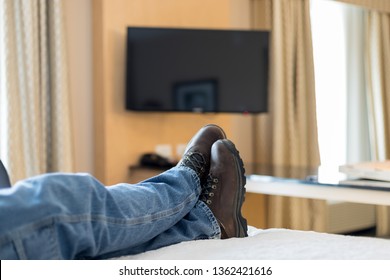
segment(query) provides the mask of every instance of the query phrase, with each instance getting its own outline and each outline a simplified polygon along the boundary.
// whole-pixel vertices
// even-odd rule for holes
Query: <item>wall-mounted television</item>
[[[126,109],[136,111],[175,112],[220,112],[243,113],[259,113],[267,111],[268,85],[269,31],[241,30],[226,30],[170,28],[128,27],[127,32],[126,92]]]

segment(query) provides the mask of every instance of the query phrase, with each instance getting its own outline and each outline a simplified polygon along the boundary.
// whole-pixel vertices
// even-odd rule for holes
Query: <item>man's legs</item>
[[[143,251],[191,239],[214,237],[219,234],[218,227],[202,209],[188,214],[198,202],[198,197],[201,190],[198,177],[193,170],[185,167],[176,167],[138,185],[120,184],[110,187],[105,187],[91,176],[78,174],[49,174],[23,181],[12,188],[0,191],[0,218],[1,222],[0,235],[0,258],[65,259],[96,257],[106,254],[119,255],[123,252],[130,253],[133,247]],[[182,225],[176,226],[169,239],[152,241],[155,237],[164,232],[187,216],[191,216],[188,223],[182,221]],[[192,221],[196,221],[196,226],[188,226]]]
[[[226,136],[218,126],[208,126],[201,129],[190,142],[183,158],[177,167],[136,185],[121,184],[107,188],[90,175],[50,174],[37,177],[21,182],[12,188],[0,191],[0,258],[65,259],[110,256],[116,256],[122,253],[132,253],[153,249],[187,240],[220,236],[219,227],[210,209],[198,200],[201,189],[200,180],[204,181],[208,173],[211,147],[214,142]]]

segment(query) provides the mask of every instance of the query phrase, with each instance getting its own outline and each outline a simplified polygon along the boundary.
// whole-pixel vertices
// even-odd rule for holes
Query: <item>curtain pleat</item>
[[[70,104],[68,88],[67,67],[62,4],[60,0],[5,0],[1,2],[3,18],[2,48],[4,56],[2,66],[2,99],[6,104],[6,113],[1,116],[6,118],[1,123],[6,127],[2,128],[3,137],[1,158],[6,164],[13,182],[31,176],[48,172],[59,171],[69,172],[73,170],[72,140],[70,117]]]

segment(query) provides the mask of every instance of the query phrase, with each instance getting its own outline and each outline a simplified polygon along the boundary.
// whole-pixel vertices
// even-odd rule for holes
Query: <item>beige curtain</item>
[[[310,22],[310,0],[272,0],[272,44],[270,88],[270,109],[268,115],[259,117],[259,138],[257,158],[264,163],[269,163],[276,166],[297,167],[316,167],[320,164],[317,131],[314,74],[313,55]],[[295,229],[324,231],[326,226],[324,211],[326,205],[324,201],[273,196],[268,198],[268,227],[283,227]],[[289,172],[302,169],[288,168]],[[280,176],[290,175],[288,174],[276,174]]]
[[[366,52],[366,66],[367,88],[369,111],[369,122],[373,160],[379,160],[390,159],[390,66],[390,14],[376,11],[366,11],[366,44],[365,48]],[[381,236],[386,235],[390,235],[390,207],[379,206],[377,209],[377,235]]]
[[[1,17],[1,66],[1,91],[0,95],[1,107],[0,115],[1,121],[1,157],[8,168],[12,182],[34,175],[54,171],[72,171],[73,165],[69,100],[62,4],[60,0],[2,0],[0,5]]]

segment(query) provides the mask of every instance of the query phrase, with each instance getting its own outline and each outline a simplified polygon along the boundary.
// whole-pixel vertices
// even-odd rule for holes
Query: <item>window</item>
[[[347,80],[346,71],[345,37],[342,4],[333,1],[325,0],[311,0],[311,16],[314,58],[316,90],[318,131],[320,155],[323,166],[332,167],[337,167],[347,161],[347,93],[346,84]]]
[[[341,164],[372,160],[370,141],[369,122],[365,75],[365,22],[365,10],[359,7],[327,0],[311,0],[311,14],[313,38],[314,61],[316,85],[317,111],[320,153],[322,164],[326,167],[337,167]]]

